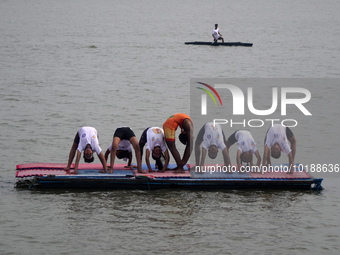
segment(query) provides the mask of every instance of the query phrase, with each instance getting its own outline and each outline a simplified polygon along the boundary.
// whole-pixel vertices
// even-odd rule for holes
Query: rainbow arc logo
[[[202,104],[201,107],[201,113],[202,115],[206,115],[207,113],[207,96],[206,94],[202,94],[201,99]],[[219,101],[221,106],[222,106],[222,102],[220,97],[216,90],[211,86],[205,83],[200,82],[196,82],[210,89],[217,97]],[[210,91],[204,88],[198,87],[197,88],[201,90],[202,90],[208,94],[211,97],[217,107],[217,103],[214,96],[213,95]]]

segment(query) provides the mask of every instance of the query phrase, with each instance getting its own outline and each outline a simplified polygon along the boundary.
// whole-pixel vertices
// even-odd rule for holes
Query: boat
[[[252,47],[253,45],[253,43],[249,43],[235,42],[223,42],[225,43],[219,42],[207,42],[199,41],[195,41],[193,42],[185,42],[185,44],[190,45],[202,45],[219,46],[237,46]]]
[[[223,166],[219,165],[205,165],[210,171],[196,172],[192,166],[186,164],[184,173],[175,173],[171,170],[163,172],[139,173],[138,174],[135,167],[126,168],[125,164],[115,164],[113,173],[98,173],[102,168],[102,164],[80,164],[78,168],[78,174],[76,175],[64,170],[66,164],[44,163],[30,163],[17,165],[16,178],[16,187],[21,188],[36,189],[40,188],[47,189],[63,188],[100,189],[148,189],[173,188],[196,189],[200,190],[213,189],[243,189],[247,188],[260,189],[287,189],[322,190],[321,183],[323,179],[316,179],[304,170],[299,171],[289,174],[283,170],[287,165],[279,165],[271,171],[261,172],[248,172],[242,173],[237,171],[233,172],[219,171],[211,171],[215,167],[221,170]],[[147,170],[147,165],[143,164],[142,169]],[[170,163],[169,168],[177,166]]]

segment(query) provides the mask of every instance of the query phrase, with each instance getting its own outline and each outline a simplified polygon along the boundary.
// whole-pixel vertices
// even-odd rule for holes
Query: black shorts
[[[196,140],[196,142],[197,140],[200,145],[203,141],[203,139],[205,131],[205,123],[200,130],[197,136]]]
[[[129,140],[133,137],[135,137],[135,135],[133,131],[128,127],[120,127],[122,128],[117,128],[113,136],[113,137],[117,137],[121,139],[122,140]]]
[[[233,144],[237,142],[236,136],[236,132],[240,131],[238,130],[236,131],[231,135],[230,136],[227,141],[228,143],[232,145]]]
[[[141,159],[143,155],[143,149],[145,145],[147,142],[147,131],[148,131],[150,127],[149,127],[147,128],[143,131],[143,132],[139,141],[139,145],[141,153]]]
[[[74,144],[75,142],[78,146],[80,139],[78,132],[77,132],[74,139]]]
[[[130,151],[124,150],[117,150],[116,155],[118,159],[129,158],[130,154]]]
[[[286,127],[286,133],[287,139],[289,139],[293,137],[294,135],[290,128],[288,127]]]

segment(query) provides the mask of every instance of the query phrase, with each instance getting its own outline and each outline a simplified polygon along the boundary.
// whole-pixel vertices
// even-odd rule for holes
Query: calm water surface
[[[340,197],[338,187],[339,179],[323,176],[325,190],[321,192],[299,191],[179,191],[175,190],[143,191],[32,191],[15,189],[15,166],[20,163],[41,162],[66,162],[74,134],[83,125],[95,126],[99,132],[101,148],[105,149],[110,143],[113,132],[119,126],[130,126],[139,137],[145,128],[152,125],[161,126],[168,116],[177,112],[189,112],[189,90],[190,78],[254,77],[269,78],[339,78],[340,4],[335,0],[318,1],[314,0],[290,1],[249,0],[233,1],[162,1],[150,0],[106,1],[0,0],[0,127],[3,135],[0,141],[1,150],[0,187],[0,254],[7,254],[195,254],[339,254],[340,221],[338,216]],[[323,160],[338,161],[338,153],[330,148],[335,148],[339,137],[337,108],[339,89],[319,87],[318,97],[327,99],[330,106],[323,118],[329,125],[325,132],[330,141],[320,147],[318,138],[299,137],[312,141],[299,147],[299,159],[308,161],[318,156]],[[253,48],[235,47],[206,47],[184,45],[185,41],[209,41],[214,23],[218,23],[226,41],[254,42]],[[316,130],[324,130],[320,124]]]

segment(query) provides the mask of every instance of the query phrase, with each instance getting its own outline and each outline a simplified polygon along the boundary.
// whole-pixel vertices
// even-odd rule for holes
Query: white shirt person
[[[269,128],[266,134],[265,141],[265,145],[263,159],[263,166],[271,164],[271,157],[276,159],[280,158],[282,150],[288,157],[290,170],[289,173],[293,173],[293,167],[295,158],[296,150],[296,140],[294,135],[290,128],[284,126],[280,124],[275,124]],[[289,146],[288,140],[291,144]]]
[[[158,127],[149,127],[144,130],[139,141],[139,145],[141,152],[141,158],[143,154],[143,149],[146,143],[146,154],[145,158],[146,162],[149,172],[153,172],[150,162],[150,154],[156,162],[157,167],[159,172],[163,172],[167,169],[170,159],[170,157],[166,145],[163,129]],[[163,165],[161,158],[165,158],[165,162]]]
[[[251,155],[255,154],[257,161],[256,166],[259,167],[261,162],[261,157],[256,145],[255,141],[251,134],[248,130],[239,130],[235,132],[228,138],[227,143],[228,150],[235,143],[237,143],[237,154],[236,159],[238,168],[240,171],[242,164],[242,162],[244,162],[251,166],[253,165],[253,156]]]
[[[77,174],[79,162],[80,160],[81,154],[84,150],[84,160],[86,163],[90,163],[94,161],[93,152],[96,152],[103,166],[102,172],[107,173],[107,164],[103,154],[102,150],[99,145],[98,135],[96,129],[92,127],[82,127],[76,134],[70,152],[67,167],[63,170],[70,170],[71,165],[76,153],[77,153],[76,158],[74,170],[74,174]]]
[[[215,124],[215,126],[213,122],[208,122],[202,127],[197,136],[195,143],[195,152],[196,166],[200,166],[203,167],[204,165],[206,154],[208,151],[208,156],[212,159],[216,159],[218,152],[219,148],[222,152],[225,166],[230,166],[230,161],[229,154],[227,149],[226,142],[223,130],[219,124]],[[200,159],[200,147],[202,143],[202,154]]]
[[[214,42],[217,42],[218,40],[222,40],[223,44],[224,43],[224,39],[219,31],[218,24],[215,24],[215,27],[212,32],[212,37],[214,38]]]

